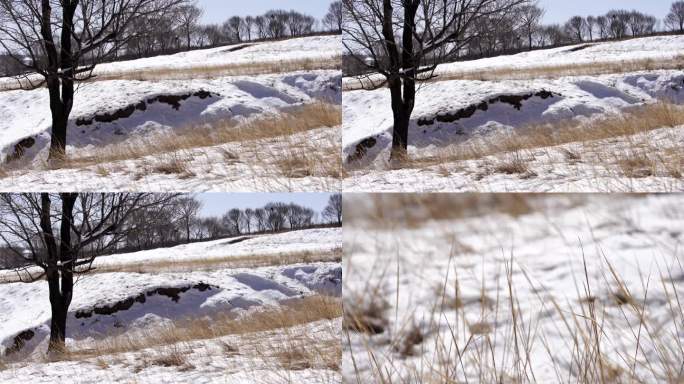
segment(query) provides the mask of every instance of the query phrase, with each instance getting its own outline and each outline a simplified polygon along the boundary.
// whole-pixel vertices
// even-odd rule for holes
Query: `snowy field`
[[[681,255],[684,223],[683,197],[675,195],[630,196],[570,195],[527,196],[513,195],[471,195],[407,196],[385,195],[381,197],[351,196],[346,198],[344,282],[345,318],[345,344],[343,375],[348,383],[385,382],[504,382],[509,383],[679,382],[682,378],[684,312],[679,302],[684,290],[684,268]]]
[[[544,125],[558,128],[552,135],[563,135],[561,131],[567,123],[586,124],[610,116],[619,116],[627,110],[659,103],[684,104],[684,72],[680,70],[651,70],[624,73],[490,81],[468,80],[444,80],[421,84],[409,129],[409,154],[413,160],[439,157],[450,147],[466,148],[494,144],[520,132],[521,128]],[[444,160],[436,167],[408,165],[402,170],[389,170],[388,162],[393,122],[388,88],[373,90],[345,91],[343,111],[343,156],[351,173],[344,183],[345,191],[490,191],[495,192],[516,191],[682,191],[682,179],[656,171],[648,177],[636,178],[621,174],[616,167],[604,167],[605,161],[588,161],[572,164],[562,160],[562,153],[578,145],[595,147],[604,146],[603,152],[618,156],[632,149],[621,138],[611,137],[608,144],[598,141],[574,143],[557,148],[540,147],[522,154],[534,177],[494,172],[477,172],[493,162],[522,155],[509,151],[499,151],[496,157],[473,158],[462,162]],[[669,57],[684,54],[684,36],[636,39],[615,43],[603,43],[573,52],[567,52],[571,47],[530,52],[513,56],[448,64],[439,67],[438,72],[457,67],[486,69],[494,62],[515,72],[528,65],[590,62],[609,57],[619,60]],[[668,136],[666,147],[676,148],[682,145],[682,127],[676,126],[663,126],[661,132],[648,132],[654,136]],[[587,150],[587,160],[592,160],[591,150]],[[624,186],[615,190],[614,185]]]
[[[239,132],[264,119],[275,119],[287,114],[295,115],[301,108],[319,103],[337,105],[341,104],[341,76],[339,70],[294,70],[290,72],[241,76],[191,76],[187,79],[137,80],[133,73],[137,70],[166,67],[202,73],[203,67],[222,62],[236,63],[236,55],[246,64],[266,62],[296,55],[312,59],[334,56],[336,37],[315,37],[260,44],[232,52],[222,48],[194,51],[171,56],[105,64],[98,68],[104,72],[121,74],[120,79],[81,83],[76,93],[67,136],[67,155],[72,159],[89,159],[88,164],[53,170],[46,167],[51,121],[47,89],[0,91],[0,160],[5,163],[0,172],[0,188],[15,190],[38,189],[63,190],[65,182],[82,190],[118,190],[134,184],[139,191],[190,190],[218,190],[259,191],[282,190],[285,183],[288,190],[309,191],[325,190],[335,179],[334,175],[316,170],[296,175],[281,172],[268,161],[285,151],[293,152],[298,142],[313,142],[311,156],[332,151],[339,153],[339,127],[322,125],[296,131],[292,135],[274,133],[268,140],[241,139],[237,132],[230,142],[221,142],[219,130]],[[215,144],[154,153],[155,146],[173,136],[181,140],[204,131],[215,140]],[[263,148],[262,152],[271,155],[257,158],[249,151],[239,151],[241,146]],[[164,170],[163,163],[172,162],[183,163],[183,169],[176,172]],[[120,156],[130,147],[150,156]]]
[[[680,59],[684,52],[684,36],[656,36],[631,39],[620,41],[595,43],[589,42],[572,46],[538,50],[475,60],[450,63],[439,65],[435,73],[439,76],[476,75],[505,70],[519,71],[523,73],[527,70],[561,67],[584,66],[611,64],[621,64],[625,65],[641,61],[649,61],[655,66],[660,62]],[[359,79],[345,77],[344,82],[345,87],[354,87],[359,85]],[[363,84],[368,84],[368,80],[376,82],[382,78],[376,75],[360,78]],[[508,74],[515,77],[515,73]]]
[[[334,251],[339,252],[341,245],[341,229],[320,229],[215,241],[121,255],[103,256],[94,265],[101,270],[81,277],[76,284],[67,322],[67,345],[72,355],[58,361],[45,360],[50,317],[47,282],[0,284],[0,382],[21,383],[30,377],[32,382],[53,382],[75,377],[82,383],[127,381],[134,375],[143,382],[183,383],[197,380],[214,383],[285,383],[289,382],[340,383],[340,375],[332,361],[339,360],[340,315],[326,317],[315,311],[315,304],[334,308],[342,293],[341,265],[337,262],[319,261],[248,268],[202,267],[202,263],[217,259],[292,254],[307,252],[312,260]],[[131,266],[149,265],[162,261],[172,263],[196,263],[196,268],[174,271],[173,265],[165,271],[156,273],[120,272]],[[318,357],[285,354],[286,349],[317,350]],[[186,324],[200,324],[198,329]],[[202,333],[210,328],[216,333]]]

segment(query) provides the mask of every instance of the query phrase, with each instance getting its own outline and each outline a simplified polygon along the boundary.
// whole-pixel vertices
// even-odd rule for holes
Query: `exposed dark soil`
[[[347,163],[352,163],[360,160],[365,157],[369,149],[373,148],[377,144],[377,140],[373,137],[369,137],[358,143],[355,149],[353,154],[350,155],[347,159]]]
[[[225,52],[235,52],[252,46],[255,44],[244,44],[244,45],[233,47],[228,48],[222,51]]]
[[[509,104],[519,111],[522,109],[522,102],[534,97],[538,97],[544,100],[553,97],[560,96],[562,95],[544,90],[533,93],[518,95],[501,95],[481,102],[456,111],[452,113],[443,114],[430,118],[420,118],[417,122],[418,126],[432,125],[436,122],[451,123],[463,119],[472,117],[477,111],[487,111],[490,105],[501,103]]]
[[[20,159],[24,154],[26,149],[33,147],[37,141],[33,137],[29,137],[23,139],[17,143],[14,147],[14,151],[6,156],[5,162],[9,163],[10,162]]]
[[[193,97],[197,97],[203,100],[215,96],[215,94],[203,90],[192,93],[177,95],[159,95],[125,107],[110,113],[97,114],[90,118],[80,118],[75,121],[77,126],[91,125],[95,122],[106,123],[110,123],[123,118],[128,118],[136,111],[146,111],[148,106],[158,102],[170,105],[174,110],[179,110],[181,106],[181,102]]]
[[[596,44],[584,44],[570,49],[565,51],[567,53],[580,51],[591,47],[595,45]]]
[[[178,303],[180,299],[180,294],[188,291],[192,289],[202,292],[213,289],[218,287],[200,282],[198,284],[180,287],[167,287],[157,288],[138,295],[134,297],[130,297],[110,305],[95,307],[90,310],[82,310],[75,313],[76,319],[89,318],[95,314],[102,315],[111,315],[117,312],[128,310],[136,303],[146,303],[147,297],[151,297],[156,295],[165,296]]]
[[[30,341],[35,336],[35,332],[30,329],[23,331],[14,337],[13,343],[10,347],[5,350],[5,356],[9,356],[18,352],[23,348],[27,341]]]

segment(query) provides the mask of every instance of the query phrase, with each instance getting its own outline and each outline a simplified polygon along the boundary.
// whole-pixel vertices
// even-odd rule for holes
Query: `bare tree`
[[[540,27],[540,23],[545,11],[536,4],[528,4],[521,6],[516,15],[520,18],[522,32],[527,36],[529,49],[532,50],[533,46],[533,37]]]
[[[179,7],[176,13],[176,17],[178,18],[180,28],[186,40],[186,46],[189,50],[191,47],[191,37],[193,33],[197,30],[200,19],[203,13],[201,9],[194,4],[187,4]]]
[[[677,31],[684,34],[684,1],[675,1],[671,6],[670,11],[665,19],[665,23],[668,28],[673,31]]]
[[[112,0],[108,1],[90,0],[0,0],[0,47],[30,71],[39,74],[43,80],[35,84],[30,81],[30,87],[48,86],[52,123],[50,153],[50,160],[61,160],[65,158],[68,120],[73,107],[75,82],[92,78],[95,65],[104,59],[113,56],[136,32],[128,30],[135,21],[150,15],[162,13],[186,0]],[[24,55],[30,58],[29,62],[24,61]]]
[[[201,202],[192,197],[183,197],[176,200],[179,217],[180,215],[179,221],[184,230],[186,235],[185,238],[187,242],[191,242],[191,228],[196,219],[199,212],[202,206]]]
[[[289,13],[284,10],[273,10],[266,13],[264,17],[267,21],[267,33],[268,37],[275,39],[286,37],[287,31],[287,25],[289,17]]]
[[[240,42],[242,41],[242,37],[241,33],[243,24],[243,19],[239,16],[233,16],[225,23],[223,27],[224,33],[227,36],[233,41]]]
[[[232,209],[224,215],[223,220],[225,227],[230,229],[233,234],[241,235],[242,231],[243,213],[241,209]]]
[[[528,0],[343,0],[345,16],[343,43],[346,49],[372,70],[383,76],[390,90],[393,115],[393,137],[391,159],[402,162],[407,157],[408,131],[415,103],[418,80],[433,77],[437,63],[453,57],[475,37],[473,26],[479,20],[486,17],[504,17],[516,7],[528,3]],[[373,59],[370,63],[363,60],[364,55]]]
[[[587,25],[586,20],[581,16],[573,16],[565,25],[565,29],[568,35],[572,36],[574,40],[580,43],[584,41],[584,35]]]
[[[343,24],[344,14],[342,2],[343,1],[339,0],[331,3],[328,12],[323,19],[323,24],[327,29],[336,31],[341,33]]]
[[[267,37],[268,35],[268,21],[266,17],[264,16],[256,16],[254,22],[258,38],[263,39]]]
[[[277,232],[281,231],[285,228],[286,220],[286,216],[289,209],[288,205],[284,203],[268,203],[264,208],[266,215],[266,224],[267,228],[273,232]]]
[[[610,25],[610,33],[612,38],[619,39],[623,38],[627,35],[628,25],[630,15],[629,11],[623,10],[612,10],[605,16],[609,19]]]
[[[246,16],[243,20],[243,36],[245,36],[247,41],[251,41],[252,39],[252,33],[255,23],[255,17],[251,16]]]
[[[49,351],[59,352],[64,349],[68,309],[72,300],[75,276],[91,271],[94,258],[104,252],[113,250],[136,227],[128,220],[132,215],[147,208],[166,204],[172,199],[172,195],[130,194],[80,194],[70,193],[54,194],[43,193],[39,194],[0,194],[0,238],[11,252],[39,269],[38,274],[28,267],[17,275],[25,282],[32,282],[45,277],[48,283],[52,317]]]
[[[244,212],[244,222],[247,234],[252,232],[252,227],[251,225],[255,215],[255,211],[251,208],[247,208]]]
[[[586,24],[586,29],[588,34],[589,40],[589,41],[593,41],[594,39],[594,33],[595,27],[597,23],[597,19],[593,16],[589,16],[585,18]]]
[[[342,224],[343,205],[342,196],[341,194],[333,194],[329,199],[328,204],[322,213],[324,218],[333,223],[340,225]]]
[[[609,19],[605,16],[599,16],[597,17],[596,18],[596,24],[598,28],[599,36],[600,39],[604,39],[608,38],[609,34]]]
[[[259,208],[254,211],[254,216],[256,221],[257,227],[258,232],[262,232],[266,230],[267,226],[266,227],[267,215],[266,210],[263,208]]]
[[[633,37],[645,35],[653,32],[657,21],[655,17],[648,15],[642,13],[634,10],[629,13],[629,18],[627,22]]]

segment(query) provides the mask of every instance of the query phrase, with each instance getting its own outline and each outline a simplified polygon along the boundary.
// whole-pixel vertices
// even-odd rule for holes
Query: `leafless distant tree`
[[[610,29],[610,33],[612,38],[619,39],[623,38],[627,35],[628,29],[628,23],[630,19],[630,12],[625,10],[611,10],[606,16],[609,20]]]
[[[136,21],[149,15],[163,13],[186,0],[0,0],[0,47],[29,70],[38,74],[43,78],[38,84],[31,83],[30,88],[46,85],[50,96],[50,105],[52,122],[50,154],[51,161],[65,159],[68,120],[73,107],[76,80],[90,79],[95,65],[103,60],[116,54],[136,32],[129,29]],[[27,62],[23,59],[27,56],[31,59]]]
[[[657,21],[655,17],[648,15],[642,13],[637,11],[631,11],[629,14],[629,18],[627,22],[633,38],[634,37],[645,35],[654,32],[655,26]]]
[[[373,71],[383,75],[390,90],[394,124],[391,158],[400,162],[407,158],[408,132],[411,117],[414,108],[418,81],[433,76],[437,63],[453,57],[477,36],[472,26],[482,18],[506,17],[517,6],[529,3],[529,0],[343,0],[346,18],[343,29],[343,43],[346,49]],[[371,62],[364,61],[363,56],[371,57]]]
[[[240,42],[242,41],[242,37],[241,33],[243,28],[243,21],[242,17],[238,16],[233,16],[224,23],[223,30],[225,35],[228,36],[231,41]]]
[[[257,226],[257,231],[262,232],[266,230],[267,226],[266,227],[267,215],[266,210],[263,208],[257,208],[254,212],[255,221]]]
[[[259,39],[263,39],[267,37],[268,35],[268,21],[265,16],[258,16],[256,17],[255,18],[254,23],[256,30],[257,35]]]
[[[342,224],[343,207],[342,194],[333,194],[329,199],[328,205],[327,205],[322,214],[324,218],[333,223],[340,225]]]
[[[223,220],[224,226],[230,229],[232,234],[236,234],[238,235],[242,234],[243,212],[239,209],[232,209],[224,215]]]
[[[247,41],[251,41],[252,39],[252,33],[255,23],[255,17],[251,16],[246,16],[243,20],[243,36],[245,36]]]
[[[255,214],[254,210],[250,208],[246,208],[244,212],[244,226],[246,230],[247,233],[252,233],[252,222],[254,218]]]
[[[264,17],[267,22],[267,36],[273,39],[277,39],[286,37],[287,33],[287,25],[289,17],[289,13],[284,10],[271,10],[264,15]]]
[[[592,16],[589,16],[585,18],[586,24],[586,30],[588,34],[589,41],[593,41],[594,39],[594,33],[595,27],[597,23],[596,17]]]
[[[148,208],[166,204],[175,197],[171,195],[137,194],[80,194],[70,193],[54,194],[43,193],[39,194],[0,194],[0,239],[10,251],[31,265],[39,267],[40,273],[35,273],[29,268],[17,272],[23,282],[32,282],[45,277],[48,283],[52,317],[49,351],[62,351],[64,347],[68,309],[72,300],[75,277],[92,270],[92,265],[96,256],[114,249],[136,227],[129,220],[132,215]]]
[[[186,4],[177,8],[176,15],[178,19],[180,28],[186,40],[186,47],[190,50],[192,42],[192,34],[197,30],[203,11],[194,4]]]
[[[566,32],[571,36],[572,36],[575,41],[579,42],[583,42],[587,25],[585,18],[581,16],[573,16],[565,25]]]
[[[179,220],[183,229],[185,230],[186,238],[187,243],[191,241],[191,229],[192,225],[198,214],[202,206],[201,202],[192,197],[183,197],[178,199],[176,203],[178,208],[179,216]]]
[[[528,46],[531,51],[533,47],[533,36],[538,30],[545,11],[538,6],[538,4],[525,4],[518,9],[520,10],[516,13],[520,20],[522,32],[525,34],[528,40]]]
[[[609,19],[605,16],[598,16],[595,20],[596,24],[598,28],[599,36],[600,39],[605,39],[609,37],[609,32],[610,26]]]
[[[669,12],[665,19],[665,23],[666,27],[673,31],[677,31],[684,34],[684,1],[677,1],[672,4]]]
[[[328,12],[323,19],[323,24],[327,29],[336,31],[341,32],[343,23],[344,15],[343,5],[341,0],[331,2]]]

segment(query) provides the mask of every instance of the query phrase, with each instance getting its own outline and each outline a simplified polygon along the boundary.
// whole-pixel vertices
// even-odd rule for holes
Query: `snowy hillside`
[[[637,61],[651,61],[655,67],[658,62],[679,59],[684,55],[684,35],[644,37],[618,41],[612,41],[595,43],[591,42],[570,46],[548,49],[543,49],[511,55],[507,55],[468,61],[463,61],[439,65],[435,73],[439,76],[462,75],[495,72],[501,70],[523,71],[533,69],[595,65],[614,63],[628,64]],[[355,78],[345,78],[344,82],[345,86],[353,87],[359,83]],[[509,74],[515,77],[515,72]]]
[[[328,156],[334,146],[339,153],[339,115],[332,123],[306,111],[321,104],[329,109],[341,104],[341,74],[336,65],[317,65],[318,60],[333,60],[338,54],[336,36],[306,38],[185,52],[176,55],[105,64],[97,67],[98,73],[107,75],[93,81],[79,84],[68,126],[66,150],[71,162],[56,170],[45,167],[50,139],[51,115],[47,90],[43,88],[31,90],[9,90],[0,92],[0,182],[2,190],[39,188],[34,184],[39,179],[45,189],[62,190],[61,182],[67,180],[81,190],[118,190],[136,184],[139,191],[200,190],[270,191],[284,189],[302,191],[322,191],[335,181],[337,169],[306,169],[290,164],[272,164],[286,152],[293,157],[296,143],[305,143],[308,162]],[[257,67],[266,63],[274,64],[271,69],[246,75],[225,74],[212,71],[211,67],[230,64]],[[184,76],[140,77],[139,72],[172,70]],[[268,133],[268,122],[286,117],[292,122]],[[280,65],[280,61],[292,58],[313,63]],[[257,157],[250,151],[251,147],[263,147],[265,156]],[[172,161],[176,167],[164,166]]]
[[[47,283],[43,281],[31,283],[0,283],[0,382],[22,382],[28,374],[36,382],[55,382],[46,372],[60,372],[57,377],[66,377],[79,371],[78,364],[99,367],[84,372],[83,381],[121,380],[135,373],[148,382],[187,382],[201,377],[208,382],[223,382],[230,377],[241,383],[286,382],[285,377],[316,383],[339,383],[339,374],[325,356],[287,358],[263,353],[270,348],[274,352],[282,348],[329,348],[332,355],[339,346],[339,316],[323,310],[338,311],[335,303],[342,294],[342,271],[339,262],[315,260],[332,260],[328,255],[341,252],[341,229],[316,229],[272,235],[241,237],[121,255],[103,256],[96,261],[96,271],[83,276],[76,283],[67,322],[67,346],[75,357],[54,362],[43,361],[50,330],[50,312]],[[180,350],[188,350],[182,364],[158,362]],[[239,259],[254,261],[254,267],[231,267],[216,261]],[[258,266],[263,258],[269,256],[293,261],[289,263]],[[164,263],[165,268],[152,273],[145,268]],[[190,325],[207,322],[205,332]],[[321,343],[310,345],[309,337],[318,337]],[[295,364],[308,364],[306,368],[295,368]],[[296,262],[298,255],[309,262]],[[302,312],[304,305],[311,313]]]
[[[569,164],[563,158],[563,153],[577,150],[577,145],[597,148],[604,145],[604,157],[620,157],[635,150],[618,137],[629,135],[627,131],[603,136],[609,143],[598,140],[564,139],[556,145],[522,146],[523,153],[512,151],[502,144],[534,129],[544,128],[545,135],[556,138],[569,135],[567,126],[593,126],[603,119],[619,117],[644,106],[684,104],[684,72],[680,70],[644,70],[633,72],[545,78],[542,73],[525,80],[504,79],[487,81],[438,79],[420,85],[408,132],[409,154],[414,163],[396,171],[387,171],[393,124],[389,90],[384,87],[378,89],[345,91],[343,111],[343,149],[345,162],[351,172],[344,184],[345,190],[426,191],[676,191],[682,188],[677,176],[682,166],[676,164],[677,172],[664,171],[669,165],[654,167],[649,177],[635,178],[620,174],[619,167],[611,166],[604,170],[602,166],[606,161],[592,155],[593,150],[583,149],[579,153],[588,155],[583,164]],[[609,57],[617,60],[652,58],[684,54],[684,36],[667,36],[597,44],[578,50],[567,48],[534,51],[513,56],[449,64],[439,68],[477,68],[485,73],[499,67],[511,69],[511,78],[523,66],[554,65],[555,58],[569,64]],[[681,145],[683,121],[676,110],[661,126],[640,127],[643,134],[658,137],[659,133],[649,131],[662,128],[662,135],[673,138],[663,145],[658,141],[660,148],[674,149]],[[507,162],[512,158],[523,158],[531,172],[519,172],[536,177],[523,179],[517,173],[483,178],[476,170],[496,168],[492,163]],[[669,157],[666,153],[657,152],[654,157]],[[441,167],[420,166],[425,163],[437,164]],[[589,186],[588,179],[602,180]],[[461,162],[448,158],[465,157]],[[610,184],[624,185],[615,190]],[[575,175],[583,184],[574,183]],[[464,156],[473,152],[481,154]]]
[[[356,223],[345,228],[345,327],[351,341],[346,346],[343,370],[347,382],[362,382],[382,376],[384,382],[431,382],[447,376],[458,382],[494,382],[504,377],[516,382],[598,382],[599,363],[615,382],[676,382],[681,379],[682,346],[684,342],[681,326],[684,315],[677,298],[684,294],[684,269],[681,258],[684,218],[682,196],[666,195],[645,197],[581,195],[521,197],[501,196],[502,204],[492,203],[496,196],[454,196],[421,199],[422,207],[397,198],[393,205],[375,209],[370,198],[350,197],[345,203],[355,208],[346,215]],[[385,222],[376,222],[365,212],[385,212]],[[598,322],[599,334],[593,337],[592,320]]]

